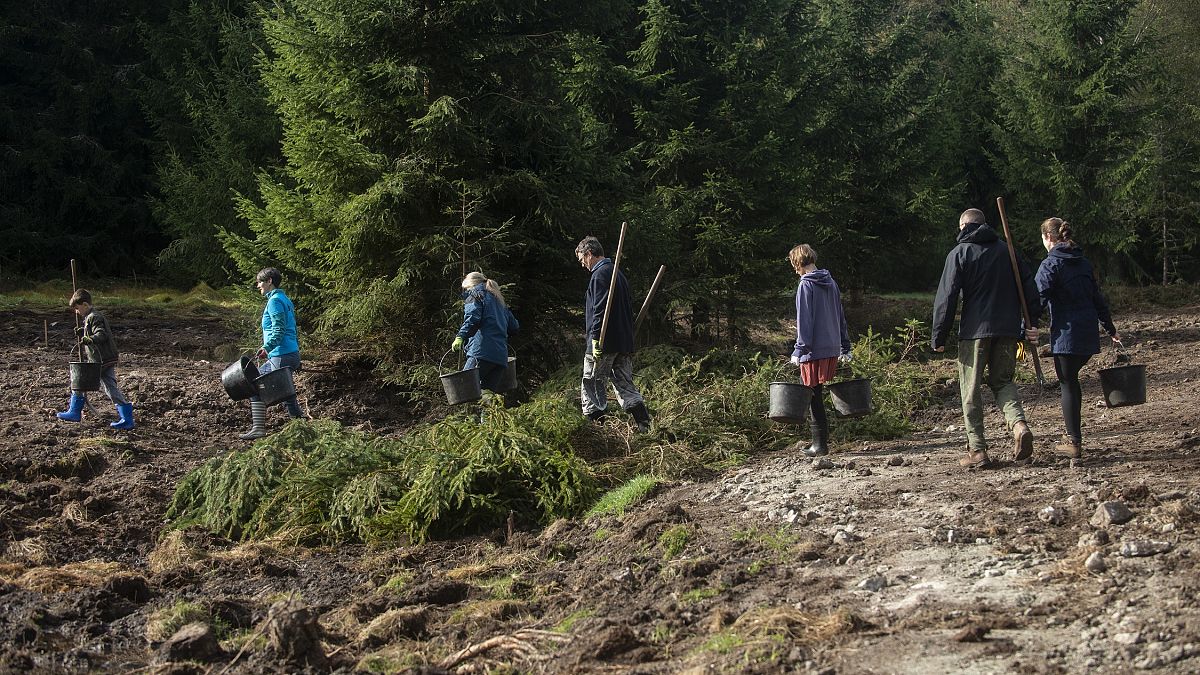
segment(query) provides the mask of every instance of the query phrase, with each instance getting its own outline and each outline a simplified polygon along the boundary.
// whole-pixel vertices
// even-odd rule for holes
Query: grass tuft
[[[570,633],[578,622],[584,619],[589,618],[595,615],[595,609],[586,608],[578,610],[570,614],[558,623],[552,630],[559,633]]]
[[[663,554],[663,560],[669,560],[676,558],[686,547],[691,537],[692,531],[687,525],[676,525],[669,528],[662,533],[658,540],[658,545]]]
[[[154,611],[147,620],[146,627],[146,638],[152,642],[161,642],[169,638],[185,625],[196,622],[212,623],[212,618],[209,611],[202,604],[181,600],[170,606]]]
[[[659,479],[649,475],[638,475],[616,488],[606,493],[587,511],[586,518],[594,518],[608,515],[617,516],[623,516],[630,507],[641,502],[650,497],[660,483]]]

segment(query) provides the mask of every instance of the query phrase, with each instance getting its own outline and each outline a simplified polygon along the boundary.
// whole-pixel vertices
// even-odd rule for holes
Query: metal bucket
[[[772,382],[769,386],[770,401],[768,417],[774,421],[786,424],[802,424],[808,416],[812,394],[812,389],[802,384],[783,382]]]
[[[477,367],[443,374],[442,367],[445,357],[452,352],[448,351],[439,363],[440,378],[448,403],[454,405],[476,401],[482,399],[482,391]]]
[[[516,357],[510,356],[507,359],[507,365],[505,373],[499,381],[497,393],[501,393],[511,391],[517,388],[518,384],[516,365]]]
[[[291,367],[282,367],[257,377],[254,381],[258,396],[266,406],[272,405],[288,399],[296,394]]]
[[[102,371],[102,364],[95,362],[79,362],[73,361],[69,363],[70,381],[71,390],[84,392],[100,390],[100,379]]]
[[[233,401],[248,399],[257,394],[258,390],[255,381],[260,375],[252,357],[243,354],[240,359],[226,367],[221,374],[221,381],[225,390]]]
[[[871,400],[871,378],[859,378],[832,383],[827,385],[834,407],[838,414],[844,417],[860,417],[870,414],[872,409]]]
[[[1145,365],[1127,365],[1102,369],[1098,371],[1103,391],[1105,403],[1109,408],[1144,404],[1146,400],[1146,386],[1147,378]]]

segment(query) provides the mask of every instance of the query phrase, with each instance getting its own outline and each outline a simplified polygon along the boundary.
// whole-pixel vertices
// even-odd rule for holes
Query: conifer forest
[[[1200,394],[1200,2],[1186,0],[0,0],[0,665],[0,672],[59,673],[1028,673],[1200,672]],[[979,284],[985,247],[1003,269],[1003,282]]]

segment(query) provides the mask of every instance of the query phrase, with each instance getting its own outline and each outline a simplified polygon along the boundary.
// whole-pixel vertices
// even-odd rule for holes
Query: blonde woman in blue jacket
[[[465,369],[477,368],[482,388],[498,393],[508,362],[508,337],[519,331],[519,323],[507,306],[499,285],[479,272],[472,272],[464,278],[461,285],[464,304],[464,320],[452,344],[452,350],[459,351],[465,347],[467,359]]]

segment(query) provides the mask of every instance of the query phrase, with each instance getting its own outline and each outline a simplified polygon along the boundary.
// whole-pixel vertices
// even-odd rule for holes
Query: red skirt
[[[836,357],[830,357],[812,361],[802,362],[799,367],[799,372],[804,385],[810,387],[814,387],[832,380],[836,372],[838,362]]]

